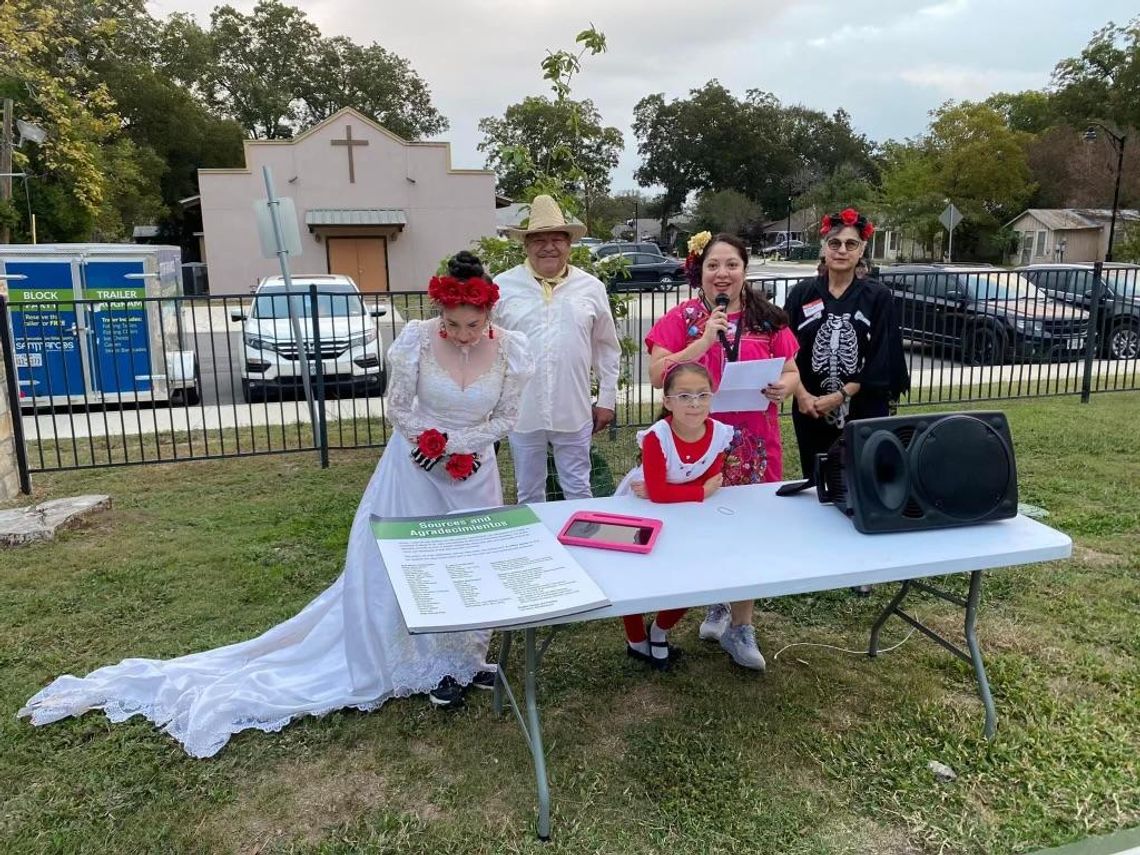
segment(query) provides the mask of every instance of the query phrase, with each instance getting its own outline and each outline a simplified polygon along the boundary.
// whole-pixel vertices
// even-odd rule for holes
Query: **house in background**
[[[1010,263],[1019,264],[1062,262],[1093,262],[1104,259],[1107,252],[1112,211],[1105,209],[1068,208],[1064,209],[1028,209],[1005,225],[1019,235],[1017,251],[1010,257]],[[1117,210],[1116,229],[1116,241],[1121,240],[1123,228],[1140,222],[1140,211],[1133,209]]]
[[[301,231],[302,255],[289,259],[293,273],[337,273],[350,275],[363,291],[424,290],[441,260],[482,237],[496,234],[495,173],[479,169],[453,169],[448,142],[407,142],[352,108],[345,108],[291,140],[246,140],[244,144],[245,169],[199,169],[200,201],[205,252],[212,294],[249,293],[261,277],[279,273],[278,261],[262,257],[253,205],[266,197],[262,166],[271,166],[278,196],[293,199]]]

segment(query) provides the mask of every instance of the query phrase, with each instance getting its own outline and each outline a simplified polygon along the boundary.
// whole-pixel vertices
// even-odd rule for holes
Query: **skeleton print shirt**
[[[859,417],[860,403],[882,402],[899,386],[898,367],[902,354],[900,333],[894,315],[890,290],[873,279],[856,279],[839,300],[828,292],[826,276],[800,282],[789,294],[784,306],[799,344],[797,363],[803,385],[813,395],[824,395],[837,391],[846,382],[859,382],[862,391],[851,400],[852,417]],[[905,362],[901,368],[905,376]]]

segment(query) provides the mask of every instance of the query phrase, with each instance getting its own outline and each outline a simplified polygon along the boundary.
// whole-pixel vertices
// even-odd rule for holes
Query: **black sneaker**
[[[437,686],[428,693],[430,703],[436,708],[445,709],[453,709],[463,706],[465,689],[452,676],[445,676]]]
[[[494,690],[497,676],[497,672],[493,671],[483,670],[475,673],[470,684],[471,687],[482,690]]]

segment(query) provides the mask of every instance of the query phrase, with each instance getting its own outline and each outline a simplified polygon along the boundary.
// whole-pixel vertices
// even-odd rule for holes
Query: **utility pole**
[[[13,121],[14,103],[12,99],[6,97],[3,102],[2,124],[0,124],[0,204],[10,201],[12,197],[12,182],[13,160],[12,155],[14,142],[13,137]],[[10,231],[8,225],[0,225],[0,244],[6,244],[10,242]]]

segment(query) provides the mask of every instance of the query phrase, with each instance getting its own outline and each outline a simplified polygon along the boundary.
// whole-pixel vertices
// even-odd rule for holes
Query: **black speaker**
[[[850,517],[862,533],[896,532],[957,526],[1015,517],[1018,501],[1015,460],[1007,418],[1000,412],[963,412],[864,419],[845,424],[843,433],[829,451],[816,457],[815,480],[819,502],[832,503]]]

